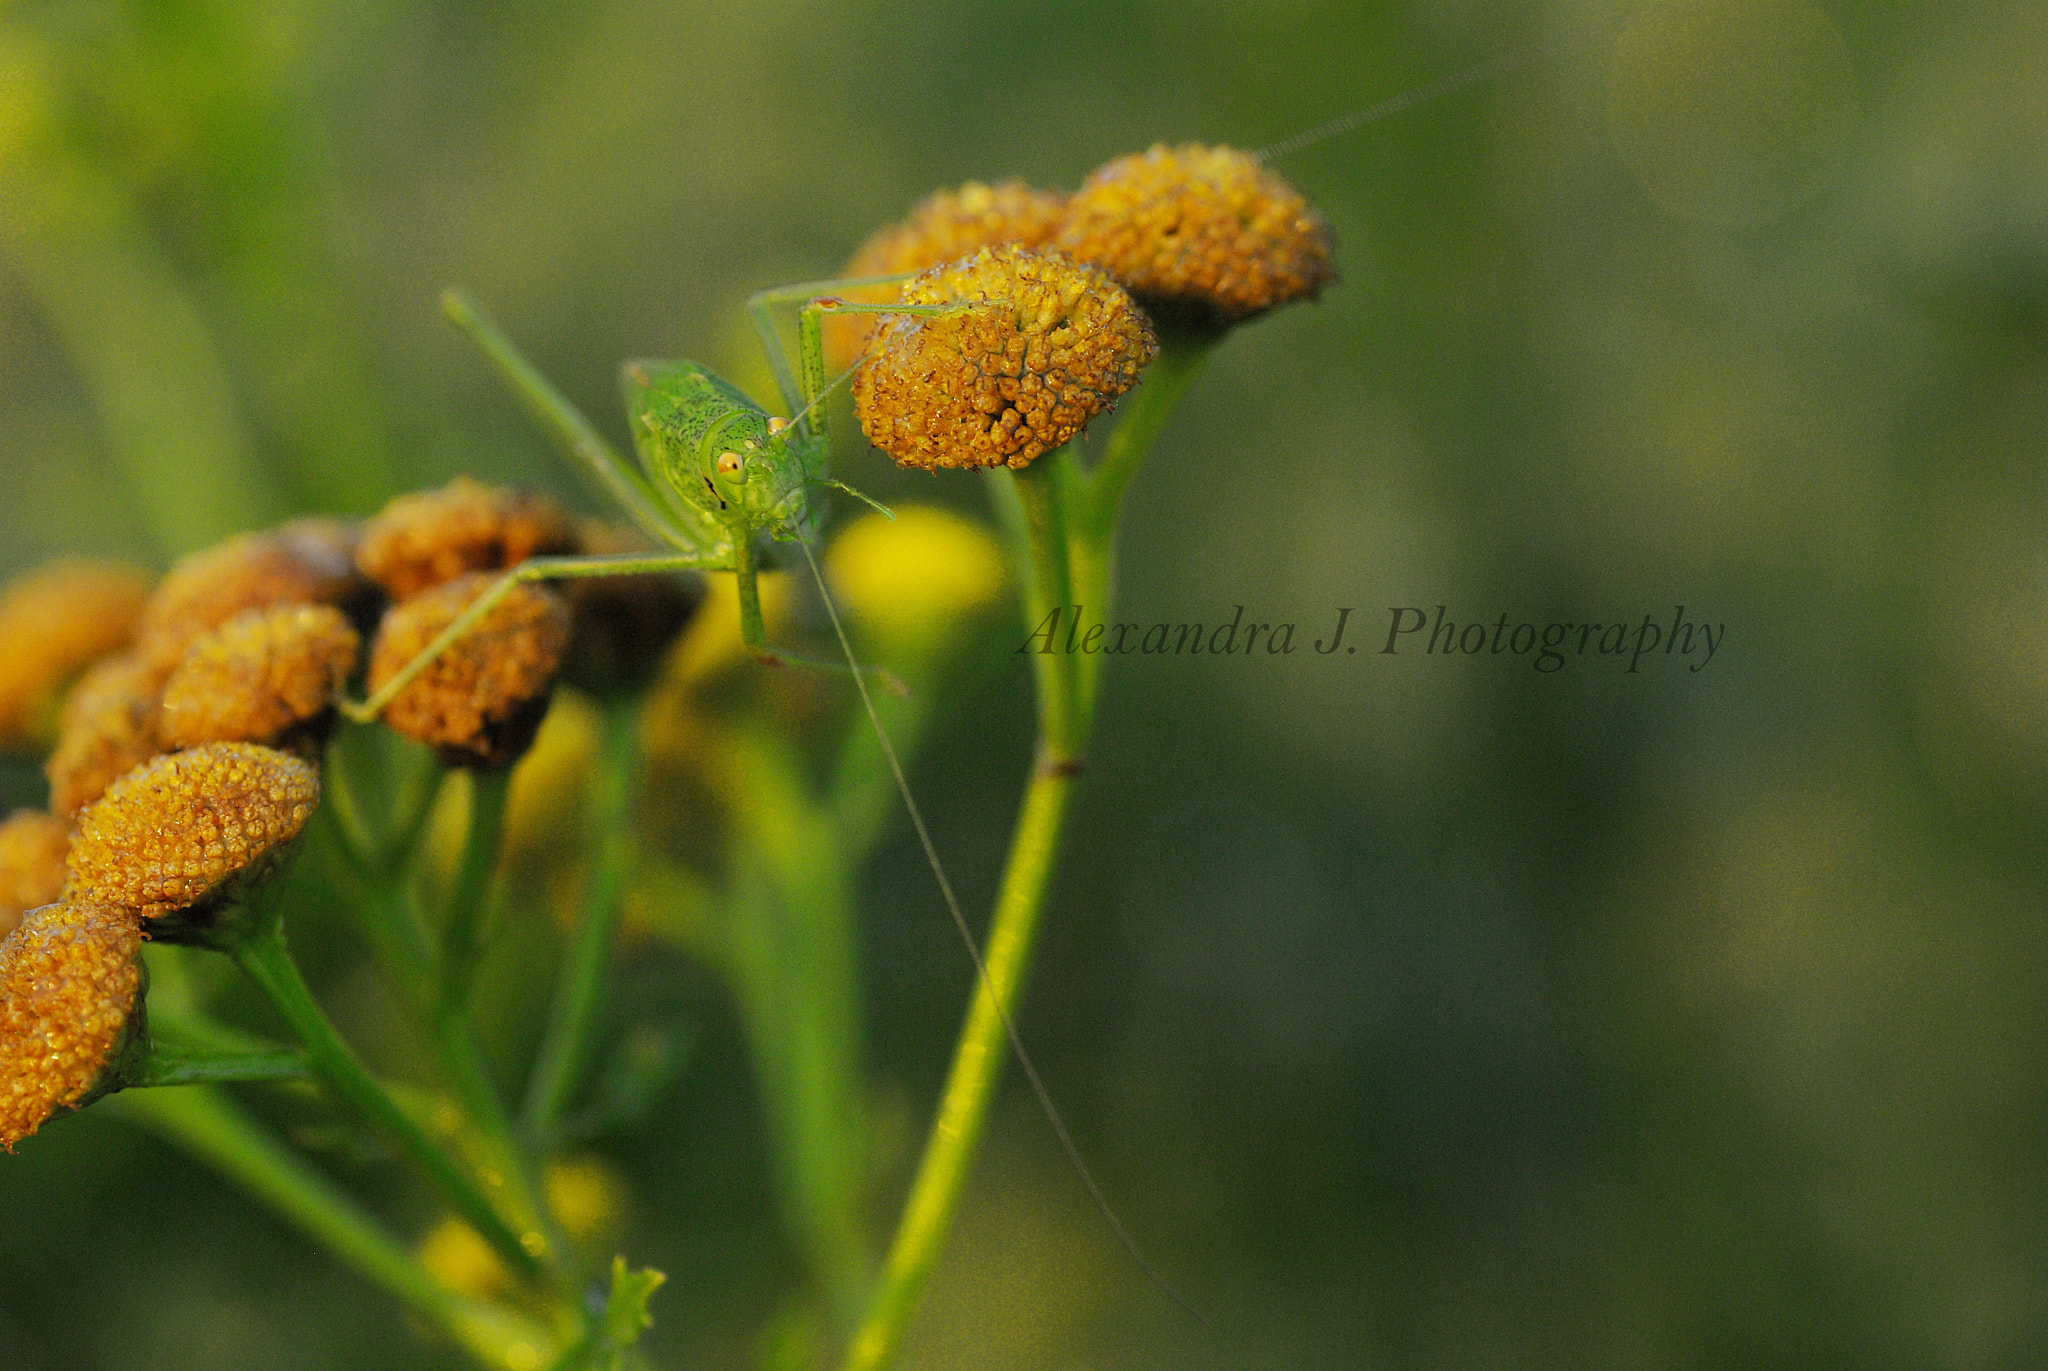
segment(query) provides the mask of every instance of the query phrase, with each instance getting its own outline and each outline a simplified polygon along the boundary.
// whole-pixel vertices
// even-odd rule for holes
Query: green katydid
[[[660,550],[644,554],[536,557],[509,571],[409,663],[363,702],[344,702],[343,711],[358,723],[373,720],[430,662],[477,624],[515,584],[528,581],[685,571],[727,571],[735,574],[743,644],[765,665],[795,664],[837,670],[841,665],[767,647],[757,584],[759,535],[808,546],[820,523],[819,487],[850,489],[826,476],[830,443],[825,398],[834,384],[826,381],[819,318],[830,312],[938,315],[965,307],[850,304],[826,293],[830,289],[889,283],[899,277],[853,281],[821,282],[761,292],[749,304],[791,418],[773,417],[740,390],[694,362],[641,360],[626,362],[620,379],[641,469],[626,464],[583,414],[525,359],[465,292],[451,289],[442,298],[448,317],[477,343],[527,409],[610,494]],[[799,314],[800,370],[793,372],[775,334],[770,309],[791,301],[805,301]]]

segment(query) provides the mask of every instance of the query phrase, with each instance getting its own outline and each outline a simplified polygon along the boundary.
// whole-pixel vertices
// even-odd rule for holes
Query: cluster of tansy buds
[[[927,196],[904,220],[873,235],[847,264],[850,278],[918,273],[893,299],[904,304],[965,306],[957,313],[888,316],[871,328],[852,315],[836,322],[830,340],[843,361],[867,348],[854,382],[856,409],[869,440],[907,466],[1022,466],[1070,439],[1129,388],[1156,352],[1154,328],[1204,338],[1286,303],[1314,297],[1335,278],[1332,234],[1298,191],[1247,153],[1192,144],[1114,159],[1093,173],[1072,196],[1019,183],[973,184]]]
[[[35,746],[48,740],[49,809],[14,813],[0,828],[0,1145],[10,1148],[52,1115],[120,1085],[127,1055],[142,1042],[140,943],[147,938],[226,945],[238,896],[276,870],[320,800],[318,760],[341,692],[358,674],[364,630],[376,626],[367,669],[369,690],[404,666],[506,569],[534,555],[613,548],[610,533],[583,531],[549,500],[459,479],[443,489],[401,497],[363,526],[313,519],[234,538],[181,560],[153,590],[125,569],[63,563],[16,583],[0,600],[0,624],[11,650],[0,676],[0,744]],[[522,584],[399,692],[383,714],[388,726],[433,748],[449,766],[509,766],[533,739],[565,652],[580,655],[579,681],[599,690],[638,682],[696,604],[686,587],[665,578],[637,578],[590,596],[577,610],[551,589]]]

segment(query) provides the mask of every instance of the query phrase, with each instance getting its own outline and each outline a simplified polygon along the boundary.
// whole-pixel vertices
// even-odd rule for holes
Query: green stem
[[[592,854],[583,912],[557,983],[549,1022],[532,1070],[522,1112],[521,1130],[531,1148],[544,1148],[555,1124],[568,1107],[588,1058],[619,924],[623,893],[634,850],[632,817],[640,784],[640,708],[636,697],[607,699],[603,706],[599,766],[592,792],[588,824]]]
[[[348,1267],[399,1299],[486,1364],[497,1367],[532,1367],[546,1363],[554,1354],[549,1335],[531,1322],[493,1305],[465,1298],[446,1289],[388,1232],[330,1180],[280,1144],[222,1093],[208,1087],[127,1092],[101,1104],[165,1138],[208,1164],[281,1213]]]
[[[1069,550],[1070,582],[1076,600],[1095,607],[1101,622],[1109,621],[1114,597],[1115,540],[1126,492],[1169,414],[1207,362],[1217,340],[1216,335],[1166,335],[1160,353],[1147,372],[1073,506],[1074,537]],[[1104,657],[1083,653],[1071,664],[1075,675],[1076,714],[1092,721]]]
[[[419,1166],[445,1202],[477,1231],[513,1270],[530,1279],[544,1274],[532,1248],[545,1249],[545,1240],[536,1231],[516,1232],[453,1156],[428,1134],[377,1082],[333,1027],[312,996],[287,952],[280,921],[273,921],[253,932],[233,953],[235,960],[281,1015],[305,1049],[309,1066],[346,1110]]]
[[[1100,658],[1055,651],[1031,654],[1038,692],[1039,732],[1036,763],[1024,797],[985,950],[985,967],[956,1048],[945,1091],[877,1290],[844,1362],[845,1371],[879,1371],[893,1362],[921,1292],[944,1245],[1008,1051],[1009,1026],[1028,964],[1066,816],[1093,723]],[[1015,509],[1021,516],[1029,573],[1023,591],[1029,628],[1036,629],[1058,607],[1079,615],[1086,606],[1107,622],[1112,608],[1114,536],[1124,496],[1171,409],[1199,371],[1215,339],[1169,338],[1092,472],[1081,473],[1073,451],[1065,448],[1014,474]]]
[[[402,870],[411,862],[448,773],[424,747],[413,747],[401,762],[404,771],[397,782],[398,797],[392,806],[385,839],[377,854],[380,869],[390,871]]]
[[[1146,371],[1142,384],[1126,403],[1120,418],[1089,478],[1091,491],[1083,522],[1091,534],[1108,532],[1117,521],[1125,494],[1170,413],[1206,363],[1219,339],[1216,335],[1167,334],[1162,340],[1161,352]]]
[[[784,739],[763,729],[737,729],[723,773],[733,775],[728,947],[768,1116],[783,1214],[827,1296],[840,1331],[850,1331],[861,1315],[871,1273],[861,1209],[867,1131],[860,1090],[860,1015],[852,874],[828,814],[812,799],[800,757]]]
[[[529,1252],[576,1280],[574,1249],[560,1235],[545,1203],[537,1159],[517,1131],[466,1008],[483,950],[482,934],[500,848],[511,768],[471,772],[468,827],[443,926],[440,997],[429,1009],[432,1040],[444,1078],[462,1106],[486,1181],[509,1207]]]
[[[470,804],[470,823],[445,925],[441,976],[436,977],[436,956],[409,871],[410,839],[404,837],[384,849],[401,866],[365,871],[348,864],[340,873],[351,885],[379,960],[421,1018],[443,1079],[460,1104],[467,1127],[463,1137],[487,1187],[509,1213],[527,1248],[559,1270],[573,1260],[573,1250],[560,1236],[545,1205],[534,1155],[521,1145],[465,1007],[467,987],[481,949],[479,936],[497,852],[507,789],[505,772],[475,777]],[[430,794],[441,773],[437,767],[429,784],[413,787]],[[468,969],[450,973],[448,965],[462,961]],[[401,835],[415,822],[405,816]]]
[[[462,1011],[482,954],[482,931],[489,904],[491,881],[496,865],[511,768],[470,772],[468,831],[450,895],[442,938],[441,981],[442,1001],[450,1010]]]
[[[248,1052],[224,1051],[165,1042],[152,1038],[139,1075],[131,1084],[143,1087],[163,1087],[236,1081],[266,1081],[304,1079],[310,1074],[304,1053],[293,1051]]]
[[[1054,474],[1051,458],[1013,473],[1013,485],[1024,519],[1030,574],[1025,586],[1027,616],[1034,630],[1055,612],[1080,611],[1073,601],[1069,554],[1070,530],[1064,498],[1064,484]],[[1051,651],[1029,653],[1036,679],[1039,717],[1040,766],[1053,762],[1078,761],[1072,750],[1078,742],[1072,654],[1061,651],[1055,642]]]
[[[1072,771],[1040,769],[1027,788],[985,952],[986,977],[978,987],[956,1050],[938,1114],[876,1292],[844,1364],[846,1371],[875,1371],[892,1363],[911,1316],[946,1239],[1008,1051],[1003,1015],[1013,1011],[1026,971],[1075,778]]]

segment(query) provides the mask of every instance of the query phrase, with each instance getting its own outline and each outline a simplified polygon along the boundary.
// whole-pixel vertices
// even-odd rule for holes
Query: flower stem
[[[442,939],[441,986],[443,1004],[459,1012],[464,1006],[482,954],[482,929],[489,903],[491,880],[496,864],[511,768],[470,772],[468,832],[450,895]]]
[[[312,996],[287,952],[280,921],[273,920],[255,931],[234,950],[233,957],[286,1022],[305,1049],[310,1068],[346,1110],[419,1166],[445,1202],[476,1229],[511,1268],[530,1280],[543,1277],[543,1269],[527,1245],[544,1246],[544,1239],[516,1232],[470,1176],[371,1075],[333,1027]]]
[[[892,1363],[912,1314],[949,1231],[1008,1050],[1002,1016],[1014,1007],[1028,962],[1075,777],[1073,771],[1039,769],[1027,787],[985,953],[986,977],[978,987],[958,1044],[937,1117],[875,1296],[844,1364],[847,1371],[875,1371]]]
[[[329,1180],[272,1137],[222,1093],[208,1086],[128,1092],[103,1104],[165,1138],[210,1165],[289,1219],[348,1267],[402,1301],[489,1366],[540,1366],[552,1355],[548,1333],[502,1308],[454,1294],[442,1286],[394,1237]]]
[[[163,1087],[234,1081],[268,1081],[305,1079],[310,1073],[304,1053],[293,1051],[227,1051],[170,1043],[152,1037],[139,1074],[130,1084],[142,1087]]]
[[[439,1000],[427,1007],[433,1044],[443,1077],[462,1106],[483,1176],[508,1207],[526,1250],[556,1271],[578,1279],[576,1253],[559,1232],[545,1204],[537,1156],[516,1129],[466,1007],[483,951],[482,935],[500,848],[511,770],[470,771],[468,827],[443,926]]]
[[[582,916],[558,980],[549,1022],[532,1070],[522,1110],[521,1129],[530,1147],[543,1149],[557,1121],[566,1110],[584,1069],[602,1001],[603,984],[616,939],[624,888],[634,848],[632,817],[639,786],[640,761],[639,738],[640,712],[637,696],[609,699],[603,704],[601,745],[588,826],[594,848]]]
[[[1053,462],[1070,457],[1064,447],[1033,466],[1013,473],[1012,485],[1022,512],[1030,572],[1025,584],[1026,616],[1034,627],[1055,612],[1074,608],[1070,553],[1072,528],[1066,498],[1070,484],[1053,475]],[[1029,653],[1036,678],[1039,720],[1040,766],[1046,765],[1049,751],[1058,763],[1077,763],[1081,729],[1074,712],[1075,700],[1073,655],[1055,650]]]
[[[985,949],[985,965],[961,1034],[935,1121],[877,1290],[844,1362],[845,1371],[878,1371],[892,1363],[951,1225],[1007,1053],[1016,1004],[1028,966],[1065,819],[1093,723],[1100,658],[1055,649],[1030,654],[1038,693],[1038,753],[1016,826]],[[1106,621],[1111,611],[1115,533],[1124,495],[1175,403],[1201,369],[1215,338],[1169,338],[1092,472],[1081,471],[1072,444],[1011,475],[1015,501],[998,500],[1021,520],[1028,571],[1022,590],[1028,628],[1037,628],[1058,608],[1079,614],[1088,606]],[[1054,1123],[1091,1192],[1101,1199],[1055,1116]],[[1105,1206],[1119,1237],[1129,1241]]]

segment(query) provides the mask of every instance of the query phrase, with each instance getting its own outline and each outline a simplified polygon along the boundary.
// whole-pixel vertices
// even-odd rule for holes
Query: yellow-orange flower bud
[[[0,938],[13,930],[27,911],[58,900],[65,879],[65,856],[69,846],[69,825],[42,811],[19,810],[0,823]]]
[[[854,277],[915,273],[971,255],[980,248],[1008,244],[1032,247],[1048,242],[1060,227],[1067,196],[1062,192],[1035,189],[1015,178],[990,185],[972,180],[953,190],[938,190],[917,203],[903,220],[877,231],[864,242],[849,261],[845,274]]]
[[[929,468],[1021,466],[1072,438],[1132,385],[1158,348],[1149,324],[1124,291],[1100,271],[1053,254],[1003,246],[980,250],[973,258],[928,270],[903,287],[904,303],[966,306],[955,314],[888,317],[874,355],[861,367],[853,384],[856,410],[870,441],[904,464]]]
[[[562,598],[543,587],[519,583],[470,630],[426,666],[385,708],[382,719],[392,729],[435,747],[447,764],[489,768],[507,765],[525,751],[545,712],[550,688],[569,636],[569,613]],[[473,571],[403,602],[386,613],[374,646],[368,683],[372,693],[395,676],[497,580],[493,575]]]
[[[1230,148],[1187,144],[1172,148],[1159,144],[1142,154],[1117,158],[1095,171],[1072,197],[1054,245],[1069,256],[1105,269],[1162,321],[1208,327],[1226,325],[1295,300],[1310,298],[1336,279],[1333,238],[1326,224],[1296,189],[1249,154]]]
[[[275,533],[242,534],[180,560],[165,577],[146,606],[137,633],[136,654],[167,676],[196,639],[248,609],[288,603],[338,602],[350,597],[359,584],[352,565],[341,559],[342,546],[318,534],[321,524],[288,525]]]
[[[367,526],[356,554],[357,566],[396,600],[405,600],[467,572],[506,569],[535,555],[578,552],[575,524],[557,502],[533,492],[486,485],[461,475],[441,489],[410,493],[393,499]]]
[[[0,591],[0,719],[0,747],[49,742],[59,692],[65,683],[96,659],[125,646],[132,637],[150,586],[144,573],[124,565],[82,560],[61,560],[17,579]]]
[[[287,753],[248,743],[216,743],[163,756],[119,779],[79,815],[77,833],[68,856],[67,900],[121,906],[155,920],[190,907],[203,916],[238,890],[269,875],[312,814],[320,795],[319,775],[311,765]]]
[[[35,909],[0,945],[0,1145],[10,1150],[56,1112],[83,1104],[109,1084],[140,1015],[141,971],[136,959],[142,936],[139,916],[132,910],[99,904],[66,902]]]
[[[112,781],[158,754],[157,718],[164,671],[132,652],[99,661],[73,687],[62,706],[58,741],[43,767],[50,786],[51,813],[67,817],[99,797]]]
[[[329,605],[295,604],[246,611],[195,641],[164,687],[157,726],[159,740],[169,749],[220,741],[275,741],[296,727],[324,714],[355,663],[361,640],[342,612]]]
[[[992,184],[970,181],[955,189],[935,191],[916,204],[903,220],[876,231],[857,249],[841,274],[849,278],[911,274],[973,255],[979,248],[1007,244],[1036,247],[1047,243],[1060,227],[1066,198],[1063,191],[1035,189],[1015,178]],[[855,361],[871,339],[880,321],[873,315],[827,316],[823,333],[831,366],[836,370]],[[878,304],[896,299],[896,286],[850,289],[847,299]]]

